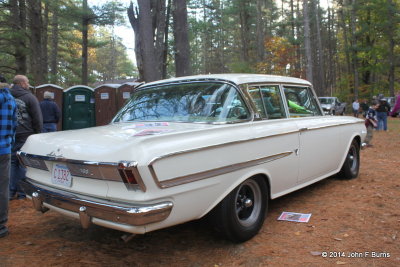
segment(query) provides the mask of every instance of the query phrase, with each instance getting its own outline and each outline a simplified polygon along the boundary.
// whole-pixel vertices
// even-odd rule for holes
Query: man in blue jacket
[[[9,190],[11,155],[11,149],[17,125],[16,120],[16,105],[14,99],[8,89],[8,85],[3,77],[0,75],[0,238],[7,236],[8,232],[6,225],[8,218]]]
[[[43,118],[43,128],[42,132],[53,132],[57,130],[57,124],[59,120],[60,116],[60,110],[56,103],[52,100],[54,95],[50,92],[46,91],[45,93],[44,91],[44,100],[40,102],[40,107],[42,112]]]

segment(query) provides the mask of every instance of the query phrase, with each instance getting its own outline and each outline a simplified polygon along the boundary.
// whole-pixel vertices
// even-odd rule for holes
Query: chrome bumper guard
[[[87,228],[90,226],[93,217],[112,222],[132,225],[137,226],[158,222],[166,219],[169,215],[173,206],[172,202],[168,201],[153,204],[143,205],[134,205],[127,203],[116,203],[108,202],[105,200],[88,200],[72,194],[64,192],[57,192],[56,190],[44,188],[34,183],[28,179],[20,182],[20,183],[26,194],[32,198],[34,208],[39,211],[45,212],[49,209],[42,204],[46,203],[51,206],[52,206],[79,214],[80,221],[82,228]]]

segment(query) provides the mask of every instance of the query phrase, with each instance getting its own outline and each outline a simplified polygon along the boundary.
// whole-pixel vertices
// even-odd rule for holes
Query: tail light
[[[119,169],[119,173],[120,173],[122,180],[123,178],[124,183],[131,184],[139,185],[131,170],[123,170]]]
[[[128,162],[119,162],[118,167],[118,171],[123,181],[128,188],[129,189],[133,189],[138,186],[141,190],[145,192],[146,188],[142,180],[137,168],[137,164],[135,161],[134,163]]]

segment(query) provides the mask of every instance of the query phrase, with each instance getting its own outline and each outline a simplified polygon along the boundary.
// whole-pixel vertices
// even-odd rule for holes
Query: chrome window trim
[[[278,83],[258,83],[254,84],[252,83],[248,85],[258,87],[262,98],[262,94],[261,87],[264,86],[276,86],[276,88],[279,93],[282,106],[284,114],[284,117],[275,119],[284,119],[289,118],[289,116],[285,106],[285,100],[284,95],[282,89],[282,84]],[[264,110],[267,116],[266,118],[262,118],[262,120],[271,120],[265,106],[265,104],[263,101]],[[248,91],[248,88],[247,89]]]
[[[320,115],[312,116],[306,116],[307,118],[312,117],[325,116],[325,114],[320,104],[317,96],[312,85],[297,84],[287,83],[282,83],[281,86],[281,94],[282,94],[284,98],[283,100],[285,100],[283,104],[284,104],[285,108],[287,108],[287,118],[297,118],[295,117],[291,117],[290,115],[287,98],[284,90],[286,86],[288,87],[292,87],[297,86],[309,88],[315,101],[316,101],[317,106],[321,114]]]

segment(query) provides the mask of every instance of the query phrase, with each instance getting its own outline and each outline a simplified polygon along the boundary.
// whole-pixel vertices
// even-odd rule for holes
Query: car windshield
[[[333,98],[319,98],[320,103],[323,104],[333,104],[334,100]]]
[[[206,123],[221,122],[231,122],[251,119],[251,115],[241,96],[235,87],[229,84],[217,82],[193,82],[189,83],[162,85],[148,88],[144,88],[135,92],[130,100],[116,116],[112,122],[149,121],[168,121],[191,122],[202,122]]]

